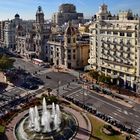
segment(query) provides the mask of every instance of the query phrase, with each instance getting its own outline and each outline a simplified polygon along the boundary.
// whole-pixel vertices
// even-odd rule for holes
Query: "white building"
[[[132,12],[130,10],[126,12],[120,12],[117,17],[111,17],[111,18],[107,16],[108,10],[107,12],[107,7],[104,3],[100,8],[100,9],[96,16],[97,20],[89,27],[91,37],[90,38],[90,48],[89,59],[88,61],[90,65],[89,69],[94,69],[101,72],[105,73],[105,75],[110,75],[115,82],[116,79],[116,83],[135,90],[137,85],[137,89],[138,89],[140,77],[140,50],[139,35],[140,23],[137,16],[134,16]]]
[[[16,28],[19,24],[23,26],[25,29],[29,31],[30,29],[31,31],[32,26],[32,22],[27,21],[23,21],[22,18],[21,20],[19,14],[16,14],[14,19],[10,20],[2,21],[0,23],[1,24],[0,29],[1,35],[0,40],[1,46],[12,50],[15,50],[16,46],[16,42],[15,38],[16,34]]]

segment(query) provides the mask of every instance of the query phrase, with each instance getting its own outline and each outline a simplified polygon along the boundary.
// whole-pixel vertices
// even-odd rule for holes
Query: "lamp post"
[[[86,93],[85,82],[83,82],[83,105],[85,105],[85,97]]]
[[[59,98],[59,89],[61,82],[59,79],[58,84],[57,95]]]

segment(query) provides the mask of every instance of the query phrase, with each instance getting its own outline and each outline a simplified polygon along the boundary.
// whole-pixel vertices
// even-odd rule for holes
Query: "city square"
[[[49,19],[44,16],[47,15],[45,6],[35,2],[36,6],[36,11],[34,11],[34,17],[25,21],[19,13],[15,13],[14,18],[10,20],[4,20],[0,21],[0,107],[0,140],[140,140],[140,41],[139,37],[140,31],[140,22],[139,11],[133,9],[138,6],[134,2],[134,6],[131,11],[127,6],[127,1],[123,6],[128,10],[119,10],[116,6],[117,13],[111,8],[112,3],[107,2],[107,4],[100,2],[100,6],[96,5],[99,10],[94,11],[90,18],[85,17],[85,14],[79,10],[79,5],[75,2],[66,3],[62,2],[57,7]],[[26,3],[31,3],[31,1]]]

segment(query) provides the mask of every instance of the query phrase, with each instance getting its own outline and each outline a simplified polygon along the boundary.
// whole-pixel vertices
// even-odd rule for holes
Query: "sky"
[[[90,18],[92,16],[97,12],[98,12],[99,6],[100,5],[103,3],[107,4],[108,6],[108,11],[110,11],[114,14],[119,12],[119,10],[126,10],[131,9],[134,13],[138,13],[140,16],[140,0],[0,0],[0,20],[2,20],[13,19],[15,14],[18,13],[22,19],[35,19],[35,16],[37,9],[38,6],[41,6],[45,15],[45,19],[50,19],[53,13],[58,11],[58,7],[63,3],[71,3],[75,5],[77,9],[77,12],[81,12],[84,13],[84,17],[86,18]]]

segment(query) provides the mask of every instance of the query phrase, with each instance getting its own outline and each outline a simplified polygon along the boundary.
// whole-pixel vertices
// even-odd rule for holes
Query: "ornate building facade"
[[[135,91],[139,84],[138,85],[140,78],[140,50],[139,35],[140,23],[137,17],[133,15],[130,11],[120,12],[117,17],[109,18],[108,19],[107,12],[107,6],[103,4],[100,8],[100,10],[97,15],[97,20],[93,22],[93,23],[89,28],[91,37],[90,38],[90,50],[89,57],[90,57],[88,61],[90,65],[90,69],[94,69],[105,74],[106,75],[110,75],[115,82],[116,79],[117,84],[122,85]]]
[[[52,19],[53,24],[61,26],[62,25],[66,22],[71,21],[76,22],[78,23],[83,21],[83,13],[78,13],[77,14],[75,5],[71,4],[66,4],[68,3],[60,5],[59,10],[59,11],[53,14]]]
[[[32,24],[32,22],[23,21],[20,17],[19,14],[16,14],[14,19],[10,20],[2,21],[0,23],[0,43],[1,47],[7,48],[11,50],[15,50],[16,46],[15,35],[16,37],[16,27],[20,24],[27,30],[31,30]]]
[[[40,59],[45,60],[45,46],[50,34],[51,27],[50,24],[45,23],[44,16],[44,14],[40,6],[39,6],[37,11],[36,14],[36,21],[37,22],[33,23],[32,30],[28,32],[27,33],[26,31],[24,35],[24,28],[23,27],[19,27],[17,28],[16,37],[17,46],[16,48],[17,52],[29,59],[36,58]],[[23,25],[18,25],[21,26]]]
[[[89,36],[85,35],[80,35],[77,29],[72,26],[71,23],[69,23],[66,29],[64,34],[61,35],[59,34],[52,35],[47,43],[46,50],[46,55],[49,62],[55,64],[53,65],[65,68],[73,68],[75,69],[84,68],[84,66],[86,66],[88,62],[89,40]]]

